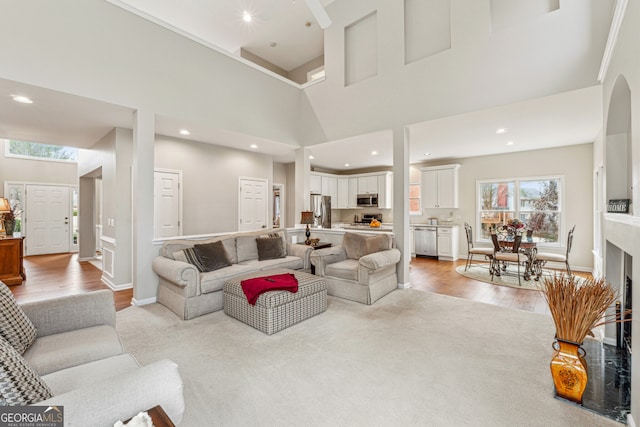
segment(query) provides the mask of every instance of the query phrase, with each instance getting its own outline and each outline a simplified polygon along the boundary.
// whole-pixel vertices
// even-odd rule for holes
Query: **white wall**
[[[640,283],[640,228],[637,217],[640,213],[640,158],[637,154],[640,150],[640,50],[638,50],[638,41],[640,37],[640,1],[630,1],[627,6],[615,49],[603,85],[604,129],[608,127],[610,102],[616,81],[621,76],[625,78],[630,90],[630,102],[631,110],[629,139],[632,156],[633,197],[634,203],[632,215],[603,214],[602,236],[634,257],[632,276],[634,282],[633,305],[637,309],[640,305],[640,292],[637,284]],[[640,425],[640,352],[634,351],[632,356],[631,379],[632,398],[631,403],[631,415],[636,425]],[[640,342],[640,316],[635,316],[632,325],[632,341],[636,343]],[[594,153],[594,164],[599,165],[604,161],[607,150],[602,143]],[[611,171],[605,168],[605,182]],[[620,117],[611,117],[612,122]],[[604,258],[609,262],[606,253]]]
[[[268,179],[267,189],[271,189],[273,170],[273,157],[241,150],[237,150],[215,145],[195,142],[157,135],[155,143],[155,167],[179,170],[183,170],[183,216],[184,220],[183,234],[188,235],[234,231],[238,230],[238,212],[239,178],[244,177]],[[269,196],[269,213],[272,208],[272,200]]]
[[[458,159],[454,161],[425,163],[418,166],[433,166],[442,164],[459,163],[459,209],[425,209],[422,216],[411,216],[411,223],[425,223],[428,217],[444,215],[449,216],[449,212],[454,212],[454,222],[462,224],[466,221],[474,227],[476,222],[476,184],[477,180],[564,175],[564,202],[562,214],[564,227],[561,231],[562,249],[545,249],[545,251],[562,253],[566,247],[566,234],[571,226],[576,225],[574,241],[570,257],[571,264],[573,268],[590,270],[593,266],[592,246],[593,240],[592,196],[593,144],[582,144],[558,148],[506,154]],[[460,250],[466,254],[466,242],[464,233],[460,233]]]
[[[77,168],[77,163],[57,162],[7,157],[5,155],[5,143],[3,139],[0,139],[0,194],[3,194],[5,181],[14,181],[33,183],[44,183],[78,185]]]
[[[80,150],[78,162],[78,176],[82,179],[86,177],[96,178],[95,170],[100,170],[102,182],[102,202],[101,206],[102,226],[102,235],[107,238],[102,242],[104,259],[107,264],[103,272],[103,280],[114,288],[123,288],[132,286],[132,261],[131,184],[132,147],[132,131],[125,129],[113,129],[90,150]],[[80,237],[81,253],[88,253],[82,246],[87,243],[91,246],[92,239],[83,240],[83,233],[94,233],[95,213],[90,211],[89,216],[81,210],[80,214],[81,232]],[[84,190],[82,186],[80,195],[81,201],[88,196],[96,197],[95,191],[82,194]],[[83,226],[83,223],[91,222],[91,227]]]
[[[299,89],[283,82],[102,0],[58,0],[54,2],[24,1],[3,3],[0,19],[0,77],[137,109],[145,108],[159,115],[181,119],[189,123],[199,123],[297,145]]]
[[[326,80],[305,89],[302,99],[301,138],[305,145],[363,134],[523,100],[597,85],[596,78],[610,22],[612,0],[563,0],[559,10],[542,15],[537,15],[501,31],[491,32],[490,0],[463,0],[451,2],[451,48],[407,65],[404,56],[404,1],[372,0],[334,1],[326,7],[333,23],[325,32],[325,58]],[[377,23],[377,75],[345,87],[345,27],[375,11]]]

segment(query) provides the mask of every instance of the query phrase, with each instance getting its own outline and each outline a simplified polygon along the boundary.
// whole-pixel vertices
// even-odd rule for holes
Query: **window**
[[[77,148],[23,141],[13,140],[5,140],[5,153],[6,157],[26,158],[55,161],[76,162],[78,150]]]
[[[478,223],[480,232],[478,236],[479,240],[490,240],[491,230],[500,225],[504,224],[511,219],[516,218],[526,223],[528,229],[533,230],[532,236],[535,242],[559,245],[559,238],[561,227],[561,177],[551,177],[549,178],[526,178],[497,181],[479,181],[477,185],[478,191]]]
[[[410,166],[409,179],[410,182],[409,187],[409,215],[422,215],[421,196],[421,178],[422,172],[417,168]]]

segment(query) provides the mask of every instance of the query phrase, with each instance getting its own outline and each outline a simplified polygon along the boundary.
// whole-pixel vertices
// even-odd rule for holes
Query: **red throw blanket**
[[[298,291],[298,281],[294,275],[290,273],[282,274],[248,279],[241,281],[241,286],[250,305],[255,305],[260,295],[265,292],[279,290],[286,290],[295,293]]]

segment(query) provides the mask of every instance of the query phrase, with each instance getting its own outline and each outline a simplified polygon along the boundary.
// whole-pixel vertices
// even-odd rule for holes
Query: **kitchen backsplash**
[[[362,214],[382,214],[383,223],[393,223],[393,217],[392,212],[394,211],[390,209],[368,208],[361,208],[359,209],[346,209],[332,210],[332,223],[342,222],[346,223],[350,223],[354,222],[354,215],[358,215],[358,218],[362,218]]]

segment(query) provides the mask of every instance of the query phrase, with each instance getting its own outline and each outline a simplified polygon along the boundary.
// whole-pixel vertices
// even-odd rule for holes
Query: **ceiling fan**
[[[317,22],[322,29],[325,29],[331,25],[331,21],[329,17],[324,8],[320,2],[320,0],[306,0],[307,5],[315,18]]]

